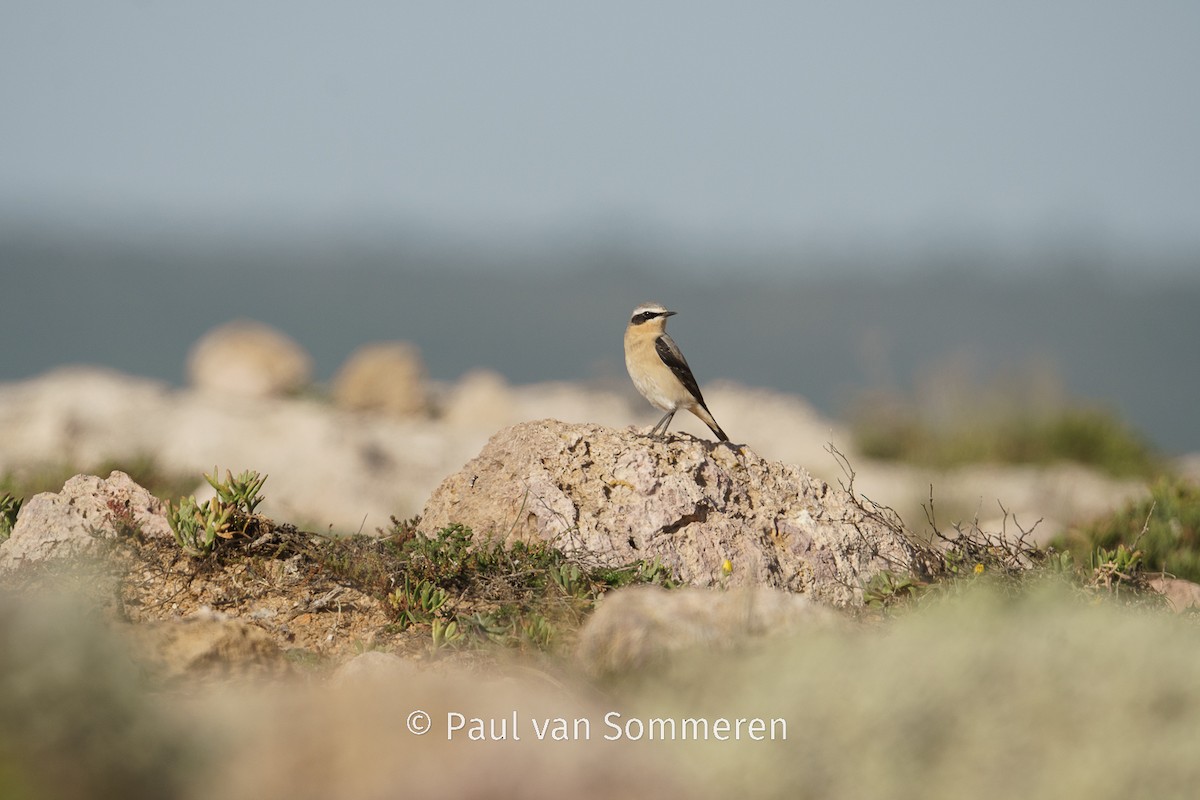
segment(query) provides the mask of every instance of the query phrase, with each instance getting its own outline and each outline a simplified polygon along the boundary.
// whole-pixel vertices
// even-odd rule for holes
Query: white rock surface
[[[125,473],[114,471],[106,478],[88,475],[78,475],[68,480],[59,493],[46,492],[33,496],[22,507],[10,537],[0,544],[0,573],[55,559],[95,555],[110,541],[123,536],[173,537],[166,516],[165,504],[136,483]]]

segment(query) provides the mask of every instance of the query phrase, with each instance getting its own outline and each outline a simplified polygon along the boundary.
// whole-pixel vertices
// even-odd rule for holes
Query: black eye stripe
[[[635,315],[632,319],[633,324],[641,324],[660,316],[662,312],[650,311]]]

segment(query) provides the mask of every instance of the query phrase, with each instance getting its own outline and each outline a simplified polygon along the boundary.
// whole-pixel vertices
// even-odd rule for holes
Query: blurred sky
[[[1194,251],[1200,243],[1200,2],[893,2],[804,3],[608,2],[601,3],[205,2],[6,0],[0,8],[0,213],[243,228],[405,223],[479,236],[532,235],[597,225],[642,229],[693,242],[741,241],[783,247],[856,241],[889,243],[962,238],[1017,244],[1065,235],[1117,248]]]

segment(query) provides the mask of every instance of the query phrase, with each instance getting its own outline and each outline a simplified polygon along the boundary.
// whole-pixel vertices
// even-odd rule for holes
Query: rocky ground
[[[545,420],[508,427],[432,494],[417,525],[395,522],[385,537],[331,537],[276,522],[244,505],[206,555],[181,546],[168,505],[121,472],[70,478],[60,492],[39,494],[25,501],[8,538],[0,544],[0,579],[26,593],[66,582],[115,622],[133,624],[144,641],[159,623],[182,620],[231,623],[238,639],[253,643],[256,667],[260,643],[292,658],[335,665],[364,650],[380,649],[419,658],[430,655],[429,625],[405,623],[397,593],[424,576],[445,590],[471,594],[458,568],[441,563],[468,559],[467,549],[412,555],[405,544],[434,541],[456,525],[468,526],[461,543],[507,555],[482,580],[501,583],[507,572],[540,569],[539,546],[563,553],[570,563],[548,565],[559,586],[550,588],[569,599],[596,574],[635,568],[655,582],[721,589],[706,601],[714,608],[736,596],[734,589],[759,592],[753,605],[860,607],[864,588],[881,571],[930,578],[939,568],[936,556],[911,542],[898,519],[877,513],[850,494],[790,465],[766,461],[747,449],[680,436],[663,441],[634,432]],[[220,625],[177,627],[152,662],[180,675],[212,658],[200,649]],[[465,630],[494,596],[469,598],[451,619]],[[558,631],[541,612],[545,646]],[[590,635],[591,662],[609,646]],[[170,664],[169,653],[186,652],[185,664]],[[573,641],[577,625],[567,624],[563,640]],[[652,638],[672,641],[669,627]],[[178,643],[199,636],[194,646]],[[590,611],[589,597],[578,610]]]
[[[396,610],[333,553],[360,567],[378,554],[366,539],[333,540],[263,520],[249,536],[225,539],[204,559],[186,555],[166,530],[162,503],[121,473],[71,478],[61,492],[31,498],[0,551],[0,795],[19,797],[535,797],[724,797],[963,796],[1180,796],[1195,784],[1199,704],[1193,669],[1200,652],[1194,618],[1054,580],[1013,593],[992,561],[982,574],[952,581],[910,614],[861,613],[862,593],[825,599],[760,585],[827,566],[836,571],[831,585],[867,582],[897,558],[872,560],[896,531],[855,515],[833,486],[811,494],[790,535],[809,544],[790,548],[756,532],[751,514],[742,545],[779,564],[763,573],[704,575],[705,547],[676,551],[700,586],[666,589],[654,583],[608,590],[556,653],[485,642],[437,647],[428,624],[398,626]],[[637,532],[589,522],[591,502],[567,481],[559,488],[599,552],[625,559],[612,545]],[[742,453],[722,477],[702,468],[690,473],[697,490],[731,480],[730,499],[739,496]],[[475,460],[442,493],[462,496],[482,463]],[[685,461],[716,448],[696,441],[675,443]],[[532,518],[517,539],[562,533]],[[613,475],[620,456],[593,451],[599,473]],[[684,522],[682,540],[702,541],[696,520]],[[613,432],[635,447],[659,447],[636,434]],[[822,527],[863,535],[861,540],[816,534]],[[727,544],[729,533],[717,526],[708,552]]]
[[[0,389],[0,475],[140,459],[171,475],[249,469],[269,474],[264,503],[206,557],[186,553],[174,538],[165,503],[121,472],[76,476],[25,503],[0,551],[0,795],[20,797],[341,797],[762,796],[1172,796],[1196,783],[1200,700],[1193,678],[1200,647],[1192,616],[1059,581],[1014,595],[1004,574],[1024,568],[1021,548],[978,549],[977,569],[954,574],[884,503],[919,520],[933,481],[942,522],[987,515],[1002,502],[1011,525],[1043,519],[1042,533],[1142,495],[1146,487],[1073,468],[974,468],[944,475],[869,462],[855,454],[844,433],[795,398],[728,385],[705,386],[710,405],[736,443],[720,446],[688,420],[679,436],[653,441],[629,426],[653,423],[654,413],[628,394],[569,385],[513,387],[483,372],[446,387],[429,384],[415,352],[401,344],[368,348],[323,392],[310,387],[304,354],[269,330],[244,325],[198,344],[187,389],[92,369],[67,369]],[[894,619],[865,603],[904,597],[905,583],[947,580],[919,612]],[[467,551],[417,549],[456,522],[492,536],[467,541],[487,558],[466,569]],[[408,617],[420,575],[451,579],[443,611]],[[668,720],[743,725],[738,738],[666,736]],[[1200,599],[1198,587],[1181,582],[1159,587],[1181,612]]]

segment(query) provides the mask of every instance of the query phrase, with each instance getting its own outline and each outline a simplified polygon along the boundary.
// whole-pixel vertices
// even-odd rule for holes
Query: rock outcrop
[[[114,471],[106,478],[89,475],[77,475],[66,482],[61,492],[38,494],[28,500],[22,508],[9,539],[0,544],[0,573],[26,565],[57,559],[97,555],[107,542],[134,532],[142,536],[172,538],[164,503],[137,484],[125,473]]]
[[[764,585],[802,593],[840,605],[861,602],[863,584],[882,569],[917,574],[925,569],[922,552],[907,539],[900,527],[869,513],[846,492],[829,486],[798,467],[766,461],[748,449],[676,435],[658,439],[629,430],[545,420],[515,425],[496,434],[478,456],[442,483],[426,504],[420,528],[428,535],[451,523],[465,523],[478,535],[549,541],[566,550],[579,549],[613,567],[639,560],[658,561],[682,582],[699,585]]]

